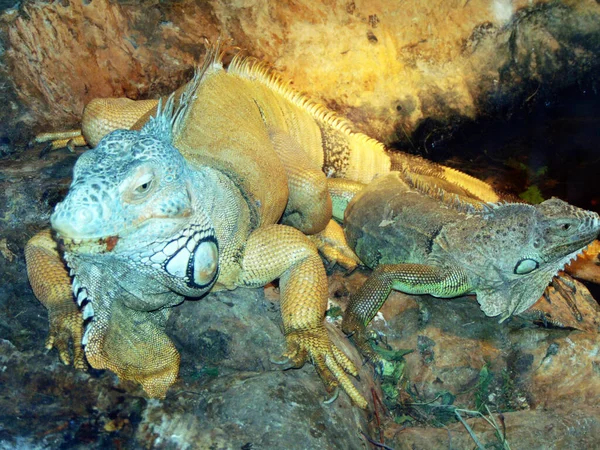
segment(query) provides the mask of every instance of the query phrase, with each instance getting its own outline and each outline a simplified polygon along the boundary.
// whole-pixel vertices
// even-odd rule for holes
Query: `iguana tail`
[[[390,172],[398,172],[408,187],[460,209],[465,211],[470,211],[472,207],[479,208],[488,203],[495,203],[501,201],[517,201],[508,195],[497,191],[489,184],[455,169],[434,163],[418,156],[405,153],[384,150],[383,155],[376,155],[371,161],[383,160],[388,159]],[[333,204],[333,216],[338,220],[343,221],[346,208],[354,196],[361,191],[368,179],[369,175],[377,176],[373,163],[360,173],[366,181],[356,182],[353,177],[335,178],[330,179],[328,188]],[[364,148],[359,148],[356,154],[365,155]],[[380,174],[386,172],[379,167]],[[362,159],[368,161],[368,156]],[[374,144],[367,143],[367,147]]]
[[[405,180],[410,186],[427,194],[436,195],[436,191],[459,194],[459,196],[481,201],[487,203],[492,203],[507,199],[506,195],[497,191],[489,184],[455,169],[432,162],[418,156],[399,152],[389,152],[392,171],[399,171],[405,175]]]

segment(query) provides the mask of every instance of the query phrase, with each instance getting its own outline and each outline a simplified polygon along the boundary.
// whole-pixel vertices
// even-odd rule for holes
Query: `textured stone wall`
[[[386,142],[405,140],[426,117],[443,123],[484,113],[502,113],[562,87],[594,77],[600,51],[600,5],[594,0],[535,1],[529,0],[399,0],[196,1],[151,1],[65,0],[53,2],[27,0],[3,11],[0,20],[0,93],[8,105],[0,114],[7,137],[21,128],[51,129],[68,127],[77,123],[84,104],[94,97],[125,96],[136,99],[156,96],[175,88],[187,79],[195,62],[205,53],[204,40],[214,41],[219,35],[230,38],[249,54],[265,60],[297,87],[352,119],[359,129]]]

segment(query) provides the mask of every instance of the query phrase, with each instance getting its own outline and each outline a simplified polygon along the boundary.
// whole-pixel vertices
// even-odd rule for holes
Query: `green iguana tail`
[[[487,183],[457,170],[427,160],[419,156],[398,152],[389,152],[391,160],[391,170],[402,172],[405,176],[405,180],[411,187],[430,195],[437,196],[436,191],[451,193],[486,203],[494,203],[508,198],[505,194],[500,193]]]

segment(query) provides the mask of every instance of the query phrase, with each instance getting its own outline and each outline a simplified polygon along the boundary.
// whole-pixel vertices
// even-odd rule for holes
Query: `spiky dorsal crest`
[[[492,218],[497,214],[497,210],[506,207],[521,208],[534,208],[534,206],[518,200],[516,197],[507,196],[508,200],[500,200],[495,202],[485,201],[478,198],[468,189],[453,180],[449,180],[442,177],[439,172],[439,168],[446,168],[442,166],[417,166],[406,165],[401,168],[404,180],[408,186],[422,194],[427,196],[440,202],[449,208],[461,213],[468,215],[480,215],[483,219],[488,220]],[[454,188],[458,192],[451,192]]]
[[[157,107],[156,114],[150,118],[142,128],[140,133],[152,136],[168,144],[171,144],[173,139],[173,126],[178,116],[176,113],[174,105],[174,94],[171,94],[163,104],[163,98],[159,99]]]
[[[406,171],[403,174],[404,179],[408,186],[422,194],[440,202],[449,208],[467,215],[480,213],[485,208],[485,203],[478,200],[466,197],[446,190],[442,187],[432,183],[431,180],[436,178],[423,178],[428,174],[419,174]]]
[[[297,91],[290,87],[290,83],[275,73],[271,67],[264,62],[252,57],[244,56],[238,52],[233,58],[227,69],[228,73],[234,74],[245,78],[254,80],[266,86],[271,90],[277,93],[298,107],[308,112],[313,118],[319,122],[323,122],[337,130],[357,140],[365,146],[371,146],[374,151],[385,151],[385,146],[380,142],[364,134],[354,131],[353,125],[346,119],[340,116],[317,101],[313,100],[303,93]]]
[[[515,212],[520,211],[535,210],[535,206],[533,205],[522,202],[517,202],[501,201],[494,203],[486,203],[482,204],[483,208],[481,212],[483,218],[487,220],[491,219],[499,212],[497,211],[505,208],[512,208]]]
[[[190,107],[195,99],[198,88],[207,73],[213,69],[222,69],[222,62],[223,56],[230,48],[224,48],[222,39],[218,39],[214,45],[207,45],[207,51],[203,63],[196,68],[193,77],[183,89],[178,90],[171,94],[165,99],[161,98],[158,103],[156,112],[143,127],[141,131],[143,133],[157,138],[171,145],[174,136],[176,136]]]

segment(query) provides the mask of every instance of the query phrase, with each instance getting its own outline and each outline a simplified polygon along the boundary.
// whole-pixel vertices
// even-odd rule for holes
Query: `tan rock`
[[[214,41],[219,36],[230,37],[250,54],[269,62],[299,89],[348,116],[360,130],[387,142],[405,140],[424,117],[448,122],[533,97],[527,84],[547,82],[551,91],[574,81],[561,69],[566,68],[583,78],[592,69],[600,8],[594,0],[553,2],[520,0],[511,2],[480,0],[444,2],[376,0],[315,2],[311,0],[251,2],[244,1],[112,2],[107,0],[47,2],[29,0],[18,9],[5,10],[0,21],[0,34],[4,39],[7,84],[14,90],[29,123],[54,128],[77,123],[84,104],[94,97],[125,96],[136,99],[157,96],[182,84],[203,52],[205,38]]]

